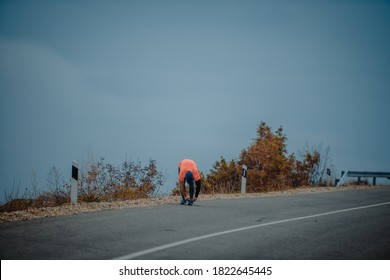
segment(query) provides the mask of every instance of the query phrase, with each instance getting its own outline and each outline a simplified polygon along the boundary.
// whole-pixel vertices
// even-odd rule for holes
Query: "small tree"
[[[307,169],[309,180],[308,178],[309,185],[327,185],[327,169],[333,169],[331,157],[330,148],[329,147],[323,148],[323,144],[316,146],[310,146],[306,143],[302,152],[301,151],[301,156],[304,164]]]
[[[93,201],[101,201],[124,200],[147,197],[155,194],[166,181],[166,175],[157,170],[157,164],[155,160],[150,159],[148,165],[143,166],[140,161],[136,162],[132,161],[126,161],[119,167],[104,162],[104,158],[101,158],[99,162],[90,164],[86,172],[82,174],[81,195],[81,200],[90,202]]]
[[[290,171],[288,175],[289,179],[289,185],[295,188],[302,186],[305,186],[309,184],[309,174],[308,165],[304,162],[296,159],[295,154],[293,154],[289,156],[290,167]]]
[[[288,182],[288,174],[290,173],[291,163],[287,157],[286,144],[287,137],[283,132],[283,127],[278,128],[274,134],[265,122],[261,122],[257,131],[257,136],[253,143],[246,149],[241,152],[239,164],[244,164],[248,167],[247,178],[247,190],[253,192],[274,190],[283,188]]]
[[[51,203],[55,205],[60,205],[64,203],[69,201],[70,197],[69,188],[68,184],[66,184],[64,178],[60,169],[54,166],[49,169],[49,170],[47,178],[47,184],[49,191],[49,195],[53,197],[54,201]]]
[[[204,193],[234,193],[240,191],[240,169],[237,163],[233,160],[227,162],[222,156],[220,161],[216,161],[213,166],[209,173],[206,177],[204,183]]]

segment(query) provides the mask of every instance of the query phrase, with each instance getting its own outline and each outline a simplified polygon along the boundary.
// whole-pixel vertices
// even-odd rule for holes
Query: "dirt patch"
[[[77,205],[67,204],[56,207],[32,208],[22,211],[6,212],[0,213],[0,223],[27,220],[57,216],[72,215],[88,212],[101,211],[112,209],[137,208],[144,207],[149,207],[167,204],[178,204],[180,200],[180,196],[168,196],[166,197],[158,197],[134,200],[113,202],[85,203],[80,203]],[[281,196],[302,194],[313,193],[328,192],[343,191],[359,189],[364,189],[381,188],[381,186],[366,186],[354,186],[332,187],[305,187],[294,189],[264,193],[251,193],[243,194],[239,193],[235,194],[218,194],[214,195],[206,194],[204,195],[200,194],[198,201],[207,200],[230,199],[236,199],[252,197],[258,197]]]

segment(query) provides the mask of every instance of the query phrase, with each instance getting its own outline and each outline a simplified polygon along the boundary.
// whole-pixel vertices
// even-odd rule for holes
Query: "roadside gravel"
[[[81,213],[115,209],[149,207],[167,204],[178,204],[180,200],[180,196],[166,196],[164,197],[155,197],[143,199],[125,201],[109,202],[79,203],[77,205],[67,204],[55,207],[33,208],[21,211],[7,212],[0,213],[0,223],[51,217],[55,216],[74,215]],[[252,197],[283,196],[312,193],[327,192],[344,191],[360,189],[380,188],[384,186],[369,186],[365,185],[363,186],[324,187],[303,187],[295,189],[290,189],[281,191],[277,191],[265,193],[227,194],[204,195],[200,194],[198,201],[206,200],[229,199],[236,199]]]

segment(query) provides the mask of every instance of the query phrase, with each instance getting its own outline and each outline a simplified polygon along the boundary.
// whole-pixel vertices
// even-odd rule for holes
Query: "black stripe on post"
[[[76,180],[77,182],[78,180],[78,168],[72,165],[72,178]]]
[[[245,179],[246,177],[247,170],[243,168],[242,169],[242,175]]]

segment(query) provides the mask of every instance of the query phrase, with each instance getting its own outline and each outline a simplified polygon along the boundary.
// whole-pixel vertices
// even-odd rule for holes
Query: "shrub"
[[[166,175],[157,170],[157,165],[155,160],[150,159],[148,165],[143,166],[140,161],[136,162],[132,161],[125,161],[120,168],[104,162],[104,158],[101,158],[99,162],[91,164],[84,174],[81,175],[80,200],[88,202],[97,201],[109,201],[124,200],[148,197],[156,194],[163,185],[166,180]]]
[[[80,184],[78,191],[78,200],[86,202],[110,201],[136,199],[156,195],[166,180],[166,175],[157,169],[157,164],[155,160],[150,159],[148,164],[144,166],[140,162],[126,161],[119,167],[104,162],[104,158],[100,158],[98,162],[89,164],[81,175]],[[70,184],[65,182],[64,177],[59,168],[51,167],[48,173],[47,180],[47,192],[40,193],[37,186],[38,184],[34,173],[33,175],[32,186],[34,192],[30,193],[26,191],[22,197],[19,196],[20,190],[20,182],[17,186],[14,179],[12,190],[5,193],[6,203],[0,206],[0,212],[7,212],[32,208],[58,206],[66,203],[70,203]]]

